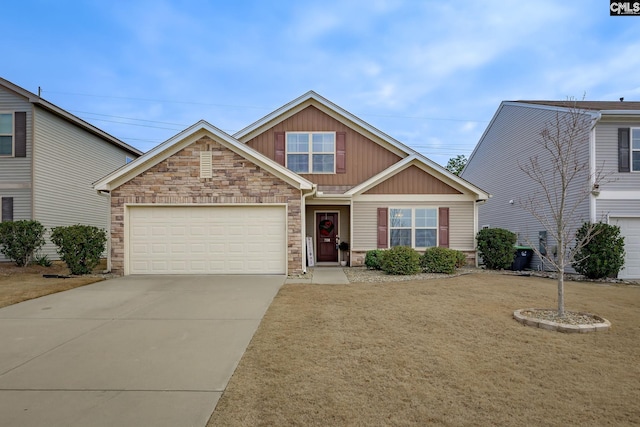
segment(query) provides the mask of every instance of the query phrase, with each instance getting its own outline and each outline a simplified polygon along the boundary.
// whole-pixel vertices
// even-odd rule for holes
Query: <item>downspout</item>
[[[111,231],[111,197],[110,192],[106,191],[98,191],[99,194],[108,198],[108,207],[107,212],[108,210],[107,227],[108,225],[107,234],[107,245],[106,249],[107,253],[107,272],[111,272],[112,267],[111,250],[111,242],[112,238]]]
[[[589,184],[590,186],[589,191],[593,190],[595,184],[600,184],[595,182],[596,168],[596,126],[602,117],[602,113],[598,112],[593,116],[590,132],[589,139]],[[592,192],[589,198],[589,206],[590,220],[593,224],[596,222],[597,196]]]
[[[301,228],[302,250],[302,268],[303,274],[307,274],[306,261],[307,257],[306,248],[306,201],[307,197],[311,196],[316,194],[317,190],[317,185],[313,183],[311,191],[303,195],[301,200],[302,204],[301,209]]]

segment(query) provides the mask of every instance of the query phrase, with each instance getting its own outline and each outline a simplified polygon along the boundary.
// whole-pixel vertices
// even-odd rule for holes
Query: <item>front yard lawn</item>
[[[57,261],[50,267],[44,267],[37,265],[31,265],[24,267],[18,267],[12,262],[0,262],[0,308],[27,300],[89,284],[104,280],[100,275],[91,275],[66,278],[46,278],[42,275],[56,275],[65,276],[69,274],[69,270],[64,263]],[[104,270],[105,266],[104,260],[94,271]]]
[[[566,282],[567,310],[592,312],[612,321],[611,331],[585,334],[566,334],[523,326],[511,318],[514,309],[556,307],[556,281],[548,279],[486,273],[477,273],[452,278],[390,283],[335,285],[284,285],[273,302],[212,415],[209,426],[286,425],[322,426],[335,425],[507,425],[511,426],[578,425],[631,425],[640,423],[640,287],[579,282]]]

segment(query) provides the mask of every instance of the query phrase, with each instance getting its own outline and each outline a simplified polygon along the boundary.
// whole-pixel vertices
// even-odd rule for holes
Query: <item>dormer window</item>
[[[286,167],[297,173],[335,173],[335,146],[336,136],[335,132],[288,132],[286,135]]]

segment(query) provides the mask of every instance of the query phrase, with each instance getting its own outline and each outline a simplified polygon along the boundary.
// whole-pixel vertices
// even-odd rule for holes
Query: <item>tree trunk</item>
[[[564,271],[562,268],[562,270],[558,272],[558,314],[560,317],[564,317]]]

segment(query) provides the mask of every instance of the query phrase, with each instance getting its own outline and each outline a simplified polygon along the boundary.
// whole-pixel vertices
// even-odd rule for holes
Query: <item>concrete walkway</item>
[[[93,426],[195,426],[204,427],[269,305],[285,280],[285,276],[128,276],[40,298],[0,309],[0,426]]]
[[[287,279],[286,283],[297,283],[320,284],[348,284],[350,283],[346,276],[342,267],[336,267],[322,266],[313,268],[311,278],[291,278]]]

